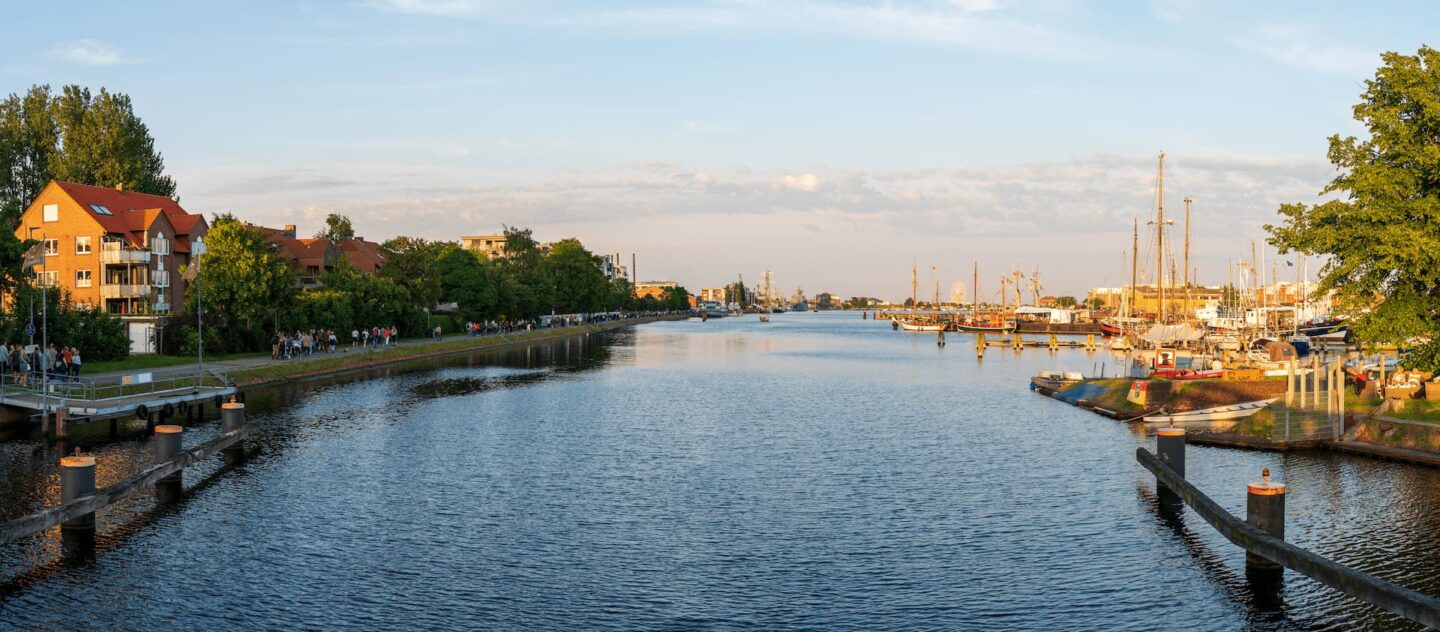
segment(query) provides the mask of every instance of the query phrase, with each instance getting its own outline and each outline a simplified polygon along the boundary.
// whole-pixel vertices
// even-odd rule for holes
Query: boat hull
[[[1264,409],[1275,400],[1269,399],[1232,405],[1165,415],[1150,415],[1143,418],[1145,422],[1156,423],[1171,423],[1204,422],[1234,420],[1249,417]]]

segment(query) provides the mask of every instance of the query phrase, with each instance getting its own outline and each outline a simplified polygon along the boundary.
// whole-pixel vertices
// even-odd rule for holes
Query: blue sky
[[[1384,50],[1414,53],[1440,16],[1434,3],[942,0],[895,1],[509,2],[502,0],[357,0],[345,2],[123,3],[54,2],[6,10],[6,37],[0,40],[0,91],[15,92],[37,83],[101,86],[130,94],[158,142],[188,210],[207,213],[230,210],[261,224],[295,223],[312,233],[328,211],[349,214],[362,234],[379,239],[403,233],[444,239],[495,230],[502,224],[532,226],[542,240],[578,236],[596,252],[639,252],[641,278],[674,278],[695,289],[771,269],[784,287],[898,298],[908,293],[910,261],[938,266],[944,286],[970,278],[971,260],[980,259],[987,293],[1002,270],[1040,267],[1048,290],[1067,294],[1120,283],[1130,220],[1153,215],[1155,155],[1167,151],[1167,210],[1180,210],[1185,194],[1195,197],[1195,254],[1202,281],[1224,281],[1226,260],[1241,256],[1282,201],[1312,201],[1331,173],[1324,156],[1327,135],[1360,133],[1349,112]]]

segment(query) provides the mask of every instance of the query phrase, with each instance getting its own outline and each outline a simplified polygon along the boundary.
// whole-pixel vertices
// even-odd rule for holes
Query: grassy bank
[[[116,372],[140,371],[188,365],[194,365],[196,361],[196,356],[164,356],[152,355],[134,355],[122,360],[103,362],[85,362],[83,366],[86,374],[94,374]],[[208,355],[204,358],[208,362],[219,362],[223,361],[268,356],[268,352],[255,352],[251,353]]]
[[[349,355],[345,354],[332,355],[314,359],[287,361],[246,369],[231,371],[228,375],[237,385],[243,387],[372,367],[416,359],[456,353],[504,347],[526,342],[557,338],[663,320],[680,320],[686,316],[658,317],[554,329],[545,329],[528,332],[474,338],[466,337],[426,344],[403,344],[376,352]]]

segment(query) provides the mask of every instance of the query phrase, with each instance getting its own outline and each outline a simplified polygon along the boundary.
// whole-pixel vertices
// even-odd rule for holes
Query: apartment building
[[[75,304],[95,306],[121,316],[159,316],[174,311],[184,296],[185,282],[178,271],[190,262],[190,243],[205,234],[209,226],[201,215],[188,213],[174,200],[161,196],[52,180],[24,212],[14,233],[21,239],[34,239],[44,244],[44,264],[35,268],[41,283],[65,290]]]

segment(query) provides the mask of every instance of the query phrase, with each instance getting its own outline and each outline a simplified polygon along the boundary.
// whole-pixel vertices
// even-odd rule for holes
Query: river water
[[[248,393],[253,455],[232,468],[217,457],[187,472],[182,501],[162,506],[147,492],[101,513],[95,553],[65,553],[57,530],[0,550],[0,622],[17,628],[246,629],[1023,629],[1410,629],[1401,621],[1290,572],[1277,587],[1247,581],[1243,555],[1188,509],[1177,518],[1157,512],[1153,478],[1134,461],[1135,446],[1153,444],[1140,427],[1103,418],[1028,392],[1026,377],[1044,368],[1083,370],[1115,361],[1103,353],[993,350],[977,363],[971,338],[952,334],[942,350],[929,335],[895,333],[885,324],[842,313],[777,315],[766,325],[751,317],[662,323],[271,388]],[[1243,516],[1245,488],[1267,466],[1289,486],[1287,540],[1427,594],[1440,594],[1440,471],[1324,452],[1281,454],[1190,447],[1188,476],[1222,505]],[[53,449],[17,438],[1,444],[0,514],[11,519],[58,498]],[[101,486],[144,469],[150,449],[142,432],[126,432],[115,442],[94,426],[81,432],[80,447],[97,454]],[[214,420],[187,429],[187,446],[215,436]]]

